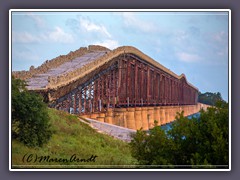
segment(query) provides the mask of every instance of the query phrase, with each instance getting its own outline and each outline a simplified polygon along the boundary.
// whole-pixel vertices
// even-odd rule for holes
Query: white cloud
[[[197,62],[202,59],[201,58],[199,55],[193,54],[182,52],[181,53],[177,53],[177,57],[178,57],[180,61],[187,62],[188,63]]]
[[[106,47],[110,49],[114,49],[118,47],[119,45],[118,41],[109,39],[107,40],[105,40],[101,42],[97,42],[93,43],[96,45],[100,45]]]
[[[137,30],[139,30],[145,32],[156,32],[157,30],[155,25],[154,27],[154,24],[150,22],[141,20],[136,17],[133,12],[123,12],[122,15],[124,22],[125,26],[133,28]]]
[[[218,54],[216,55],[223,56],[228,55],[228,48],[224,48],[216,53]]]
[[[38,15],[32,14],[34,13],[29,12],[28,14],[27,12],[27,16],[33,20],[37,26],[38,27],[42,28],[43,27],[45,26],[45,21],[42,19],[43,18]]]
[[[228,38],[228,36],[226,32],[222,31],[219,32],[213,35],[213,39],[218,42],[226,42]]]
[[[19,32],[13,31],[12,34],[12,40],[13,42],[22,43],[27,43],[44,42],[53,42],[66,43],[70,43],[74,42],[74,39],[72,35],[65,32],[62,28],[58,27],[54,27],[56,28],[52,31],[45,33],[34,35],[27,32]]]
[[[185,31],[181,30],[176,30],[173,34],[173,40],[177,43],[182,43],[184,41],[188,40],[189,36]]]
[[[12,40],[13,42],[22,43],[28,43],[39,42],[40,40],[38,37],[31,34],[27,32],[19,32],[13,31],[12,34]]]
[[[80,20],[80,26],[87,31],[99,32],[100,33],[105,35],[109,38],[111,38],[111,34],[107,31],[106,27],[103,25],[102,24],[98,25],[85,18],[81,17]]]
[[[228,33],[224,31],[220,31],[212,35],[212,41],[210,41],[211,44],[214,49],[214,52],[213,53],[218,55],[219,56],[226,57],[228,54]]]
[[[51,32],[47,35],[47,37],[45,36],[46,39],[50,39],[51,41],[63,43],[70,43],[74,42],[74,39],[72,35],[65,32],[64,31],[64,30],[59,27],[55,27],[55,30]]]

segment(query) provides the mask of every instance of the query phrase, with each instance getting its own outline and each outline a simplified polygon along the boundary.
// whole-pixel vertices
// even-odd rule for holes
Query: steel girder
[[[96,112],[105,111],[109,108],[122,107],[157,106],[176,105],[188,105],[197,103],[198,91],[187,83],[185,78],[178,79],[175,77],[160,69],[155,67],[136,56],[132,54],[125,54],[114,59],[115,62],[108,67],[102,70],[90,79],[59,99],[50,106],[63,110],[76,114],[82,114]]]

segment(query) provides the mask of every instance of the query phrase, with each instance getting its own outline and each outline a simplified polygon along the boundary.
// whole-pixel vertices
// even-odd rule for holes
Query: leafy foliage
[[[201,94],[203,93],[199,92],[198,99],[199,102],[205,104],[211,105],[215,105],[217,101],[223,101],[222,97],[220,92],[214,93],[208,92]]]
[[[166,132],[157,126],[150,130],[149,135],[145,131],[140,130],[133,136],[133,140],[130,144],[132,149],[132,155],[138,160],[139,164],[152,165],[185,165],[194,167],[201,164],[200,168],[204,165],[228,165],[229,153],[229,137],[228,130],[229,132],[228,111],[228,104],[222,101],[218,101],[215,107],[210,107],[205,111],[201,110],[199,118],[195,118],[189,119],[185,117],[183,112],[177,114],[176,119],[172,124],[172,128]]]
[[[12,81],[12,134],[12,138],[16,139],[20,141],[29,146],[41,146],[49,140],[51,136],[51,132],[50,128],[49,119],[47,111],[47,107],[43,100],[41,96],[32,92],[28,92],[26,88],[25,89],[26,83],[19,79],[15,79],[13,76]]]

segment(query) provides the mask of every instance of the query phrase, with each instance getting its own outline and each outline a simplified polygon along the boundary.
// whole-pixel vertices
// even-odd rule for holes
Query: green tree
[[[132,154],[134,158],[136,158],[141,165],[156,165],[163,164],[167,165],[168,163],[167,159],[169,154],[166,150],[168,144],[169,145],[167,141],[167,137],[165,136],[164,131],[157,127],[155,121],[155,128],[151,129],[149,134],[141,129],[137,131],[138,132],[134,135],[133,133],[133,139],[130,143],[130,144],[132,148]]]
[[[22,142],[28,146],[41,146],[49,140],[51,136],[51,132],[50,128],[49,119],[47,111],[47,107],[43,100],[41,96],[35,93],[27,91],[25,82],[19,79],[12,78],[12,102],[11,106],[12,116],[12,137]]]
[[[228,165],[229,153],[229,144],[228,137],[229,139],[228,112],[228,103],[221,101],[217,101],[215,107],[210,107],[205,111],[201,110],[199,118],[195,118],[189,119],[183,116],[185,112],[177,113],[176,120],[172,124],[172,128],[166,132],[162,130],[157,126],[150,130],[148,135],[145,131],[140,130],[133,136],[133,140],[130,144],[132,149],[132,155],[138,160],[139,164],[154,165],[152,164],[165,165],[186,165],[196,167],[196,165]]]
[[[215,105],[217,101],[223,101],[222,97],[220,92],[214,93],[208,92],[201,94],[203,93],[199,92],[198,99],[199,102],[205,104],[211,105]]]

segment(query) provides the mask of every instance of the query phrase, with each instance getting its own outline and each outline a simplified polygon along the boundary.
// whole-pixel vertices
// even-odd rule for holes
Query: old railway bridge
[[[198,103],[198,89],[188,82],[184,74],[179,76],[140,51],[133,47],[127,46],[119,47],[112,51],[104,47],[92,45],[87,47],[79,49],[66,55],[62,55],[49,61],[36,68],[30,67],[29,71],[12,72],[15,77],[26,80],[28,85],[27,88],[31,91],[35,91],[43,95],[45,100],[51,107],[71,113],[76,114],[112,124],[133,129],[140,129],[141,127],[146,130],[152,127],[156,119],[160,125],[173,121],[177,112],[183,111],[186,116],[197,112],[202,108],[206,108],[206,106]]]

